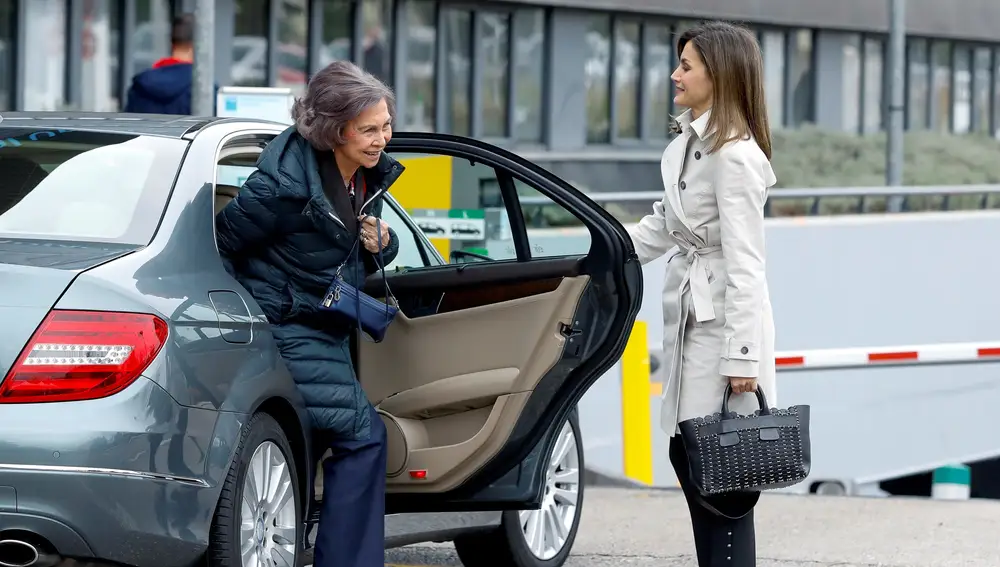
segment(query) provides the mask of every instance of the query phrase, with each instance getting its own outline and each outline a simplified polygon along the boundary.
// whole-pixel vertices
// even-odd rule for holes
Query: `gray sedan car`
[[[316,501],[322,498],[317,465],[320,458],[299,396],[274,343],[267,320],[253,299],[223,268],[214,239],[214,213],[230,199],[266,144],[285,128],[279,124],[243,119],[64,113],[8,113],[0,128],[0,566],[53,566],[65,560],[142,567],[178,567],[196,565],[296,565],[305,560]],[[641,300],[641,272],[628,235],[610,214],[553,174],[505,150],[469,138],[413,132],[395,135],[388,150],[399,157],[449,159],[448,168],[414,167],[405,172],[384,215],[400,236],[400,254],[385,276],[401,310],[383,342],[359,341],[357,375],[390,432],[386,507],[389,544],[453,537],[465,562],[555,566],[565,560],[576,524],[581,470],[571,470],[580,451],[573,409],[584,393],[621,355]],[[405,196],[454,184],[434,176],[472,168],[494,188],[507,228],[485,237],[499,253],[454,253],[447,264],[405,211]],[[519,196],[546,196],[562,214],[572,216],[591,233],[587,250],[549,255],[530,238]],[[378,298],[385,288],[381,277],[372,277],[366,290]],[[423,518],[426,525],[407,534],[406,519]]]

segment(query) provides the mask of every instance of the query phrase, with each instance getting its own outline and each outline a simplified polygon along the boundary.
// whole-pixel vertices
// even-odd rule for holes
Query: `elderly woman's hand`
[[[371,216],[365,215],[358,217],[362,224],[361,237],[361,242],[368,251],[372,253],[378,253],[380,249],[380,243],[383,250],[389,243],[390,237],[388,224],[381,220]]]

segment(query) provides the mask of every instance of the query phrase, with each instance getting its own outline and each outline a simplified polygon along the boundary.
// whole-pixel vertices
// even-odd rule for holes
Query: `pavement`
[[[774,493],[763,495],[756,510],[757,525],[758,567],[1000,567],[1000,500],[943,501],[913,498],[822,497]],[[673,490],[645,490],[587,487],[580,530],[566,567],[696,567],[688,514],[681,492]],[[400,566],[461,566],[451,544],[421,544],[386,551],[386,564]]]

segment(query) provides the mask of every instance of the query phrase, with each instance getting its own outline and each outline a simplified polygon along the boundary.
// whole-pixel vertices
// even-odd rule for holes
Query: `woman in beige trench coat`
[[[770,163],[771,145],[762,76],[762,56],[754,34],[742,27],[713,21],[686,31],[678,40],[679,65],[672,75],[676,91],[675,103],[688,109],[674,123],[679,135],[667,146],[660,164],[666,195],[629,233],[642,264],[669,253],[663,296],[664,324],[664,353],[671,357],[662,402],[661,425],[670,438],[670,458],[690,507],[699,567],[754,567],[755,561],[753,510],[760,493],[702,497],[690,481],[688,461],[678,431],[678,422],[719,412],[727,383],[733,388],[730,410],[747,415],[759,408],[754,391],[761,387],[770,406],[775,406],[774,327],[765,270],[763,207],[769,187],[776,182]]]

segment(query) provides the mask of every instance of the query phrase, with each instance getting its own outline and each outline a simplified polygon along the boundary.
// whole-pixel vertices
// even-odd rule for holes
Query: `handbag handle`
[[[761,386],[759,384],[755,392],[758,402],[761,414],[762,415],[770,415],[770,410]],[[727,419],[729,415],[729,400],[732,393],[732,384],[727,382],[722,405],[722,419]]]

